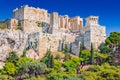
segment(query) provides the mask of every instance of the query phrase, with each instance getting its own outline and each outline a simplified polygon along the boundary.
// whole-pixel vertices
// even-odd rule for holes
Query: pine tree
[[[93,44],[91,42],[91,46],[90,55],[90,63],[93,64],[94,64],[94,51]]]

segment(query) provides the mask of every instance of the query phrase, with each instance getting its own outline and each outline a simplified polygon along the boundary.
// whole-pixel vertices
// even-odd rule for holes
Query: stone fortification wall
[[[13,18],[21,21],[22,20],[24,19],[24,7],[22,6],[19,8],[17,8],[13,10]]]
[[[29,33],[34,32],[38,32],[41,30],[38,28],[38,24],[42,23],[43,22],[47,24],[50,24],[50,16],[47,12],[47,10],[38,8],[30,7],[27,6],[29,5],[24,5],[26,6],[22,6],[19,8],[15,8],[17,9],[13,10],[14,16],[13,14],[13,18],[19,21],[19,24],[22,28],[24,32],[31,32]]]
[[[98,48],[101,44],[105,42],[106,37],[106,33],[105,28],[104,26],[93,26],[95,27],[91,27],[91,41],[94,45],[94,48],[97,49],[98,49]]]
[[[48,17],[49,18],[47,10],[38,8],[31,7],[25,6],[24,9],[24,19],[33,21],[37,21],[49,23]]]

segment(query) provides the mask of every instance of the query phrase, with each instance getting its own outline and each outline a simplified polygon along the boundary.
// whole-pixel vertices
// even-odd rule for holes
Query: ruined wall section
[[[70,25],[68,26],[71,32],[80,32],[80,28],[81,30],[83,26],[83,19],[78,16],[72,18],[70,18],[68,24]]]
[[[98,22],[98,18],[99,20],[98,16],[89,16],[91,17],[87,17],[86,20],[86,25],[82,30],[81,32],[84,33],[84,44],[85,48],[91,49],[90,48],[91,43],[93,43],[94,48],[97,49],[98,49],[98,48],[101,44],[105,42],[106,36],[106,31],[105,26],[100,26]]]
[[[32,33],[37,32],[42,32],[42,28],[41,27],[43,26],[38,26],[42,24],[42,23],[46,24],[44,23],[49,24],[50,22],[50,17],[48,13],[47,14],[47,10],[42,9],[38,8],[30,7],[27,5],[23,6],[20,7],[22,8],[18,8],[13,11],[14,13],[14,18],[18,20],[19,20],[19,26],[21,26],[24,32],[28,32],[29,33],[34,32]]]
[[[24,9],[24,19],[33,21],[37,21],[49,23],[48,19],[48,15],[47,10],[38,8],[31,7],[25,6]]]
[[[60,30],[59,23],[59,17],[57,12],[54,12],[50,14],[50,27],[48,32],[54,34],[59,34],[59,30],[60,32],[59,28]]]
[[[64,16],[59,16],[59,26],[61,30],[69,30],[68,25],[68,21],[69,17],[66,15]]]
[[[20,21],[24,19],[24,6],[19,7],[21,8],[17,8],[13,10],[13,18],[19,20]]]
[[[17,29],[18,27],[18,20],[14,19],[8,19],[5,21],[8,29]]]

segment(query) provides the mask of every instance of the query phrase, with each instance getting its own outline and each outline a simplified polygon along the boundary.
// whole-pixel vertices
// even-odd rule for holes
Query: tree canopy
[[[111,32],[109,37],[107,38],[105,42],[107,42],[105,43],[111,45],[116,46],[120,46],[120,33],[118,32]]]

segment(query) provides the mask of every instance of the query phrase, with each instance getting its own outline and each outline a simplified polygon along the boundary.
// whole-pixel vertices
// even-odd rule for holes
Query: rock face
[[[48,31],[50,27],[50,25],[48,23],[42,22],[42,32],[44,33],[48,33]]]
[[[26,42],[26,50],[33,49],[37,52],[38,51],[39,39],[39,32],[31,34],[28,34],[28,38]]]
[[[80,48],[80,42],[75,42],[71,43],[71,49],[70,49],[72,54],[79,56]]]
[[[0,59],[1,61],[5,61],[7,56],[10,51],[16,51],[18,55],[18,56],[22,55],[23,50],[25,49],[30,50],[28,49],[33,49],[34,51],[38,51],[38,49],[39,43],[38,45],[39,37],[39,33],[35,33],[31,34],[33,33],[30,34],[21,32],[22,31],[16,30],[0,30]]]
[[[24,48],[25,39],[25,37],[23,41],[23,33],[21,31],[11,30],[0,30],[0,60],[4,60],[3,61],[5,60],[7,55],[11,50],[18,51],[18,52],[21,51],[22,48]]]

